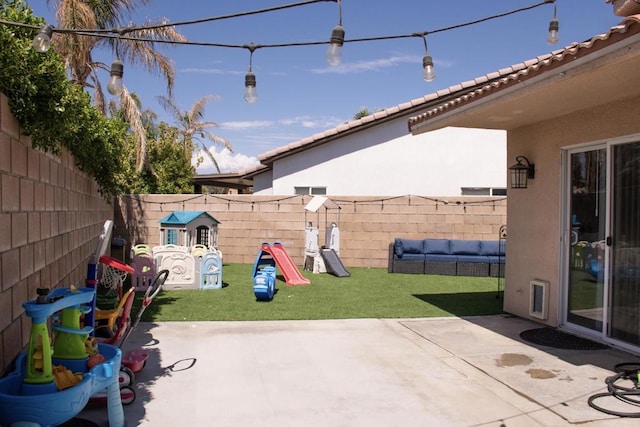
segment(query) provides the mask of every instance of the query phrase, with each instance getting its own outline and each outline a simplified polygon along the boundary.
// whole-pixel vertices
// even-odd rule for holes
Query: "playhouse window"
[[[209,246],[209,228],[205,226],[199,226],[196,230],[196,244],[200,244],[202,245]]]
[[[170,244],[177,245],[177,230],[175,229],[167,229],[166,234],[166,244]]]

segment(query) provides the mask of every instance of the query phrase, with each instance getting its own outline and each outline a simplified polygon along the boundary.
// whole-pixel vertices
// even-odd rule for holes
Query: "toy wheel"
[[[123,386],[120,390],[121,401],[123,405],[128,405],[134,402],[136,397],[134,389],[128,386],[124,387]]]
[[[132,384],[135,380],[135,375],[132,370],[122,365],[119,374],[119,387],[121,388],[126,387]]]

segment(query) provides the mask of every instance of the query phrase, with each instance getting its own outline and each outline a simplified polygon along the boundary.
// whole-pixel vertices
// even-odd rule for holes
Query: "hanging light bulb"
[[[333,28],[330,39],[330,43],[325,54],[326,61],[331,66],[339,66],[343,60],[343,48],[345,33],[342,23],[342,17],[341,0],[336,0],[339,12],[339,17],[338,24]]]
[[[425,49],[425,55],[423,58],[423,79],[429,83],[435,79],[436,75],[434,67],[434,63],[432,57],[429,53],[428,49],[425,35],[422,35],[424,43]]]
[[[342,25],[338,24],[333,28],[330,40],[330,44],[327,50],[325,55],[327,62],[330,66],[337,66],[341,64],[343,59],[343,46],[344,42],[345,32]]]
[[[254,51],[261,46],[251,43],[250,44],[243,46],[250,51],[249,66],[248,71],[245,77],[245,85],[244,98],[246,102],[251,104],[256,102],[258,97],[256,87],[256,79],[255,75],[252,71],[252,60]]]
[[[123,84],[122,80],[123,72],[123,63],[117,58],[112,64],[110,73],[110,77],[107,86],[107,90],[110,94],[115,95],[120,95],[123,89]]]
[[[428,54],[423,57],[423,79],[428,82],[430,82],[434,80],[436,76],[434,68],[433,60],[431,56],[431,55]]]
[[[555,45],[559,40],[559,23],[558,19],[554,17],[550,22],[549,25],[549,31],[547,37],[547,43],[550,45]]]
[[[53,26],[47,24],[42,27],[36,36],[33,41],[33,47],[37,52],[44,53],[48,51],[50,47],[52,32],[53,34]]]
[[[554,0],[554,14],[549,24],[549,29],[547,37],[547,43],[550,45],[555,45],[559,40],[559,22],[557,18],[557,8]]]
[[[258,97],[256,87],[256,78],[254,73],[250,69],[245,77],[245,85],[244,98],[246,102],[251,104],[256,102]]]

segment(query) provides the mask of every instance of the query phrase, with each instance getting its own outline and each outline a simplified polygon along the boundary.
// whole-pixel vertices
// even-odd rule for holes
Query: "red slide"
[[[285,283],[290,286],[308,284],[312,283],[307,279],[303,277],[298,268],[284,248],[282,244],[277,242],[272,245],[265,243],[262,244],[262,251],[270,254],[283,275],[285,279]]]

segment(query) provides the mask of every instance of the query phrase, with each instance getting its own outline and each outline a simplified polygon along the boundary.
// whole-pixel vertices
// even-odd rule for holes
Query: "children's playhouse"
[[[218,289],[222,287],[222,254],[217,248],[218,227],[219,221],[205,211],[174,211],[160,220],[160,245],[152,247],[144,244],[139,244],[132,247],[131,254],[131,266],[133,267],[132,282],[136,290],[146,290],[157,271],[168,270],[169,274],[163,288],[168,290],[187,289]]]

